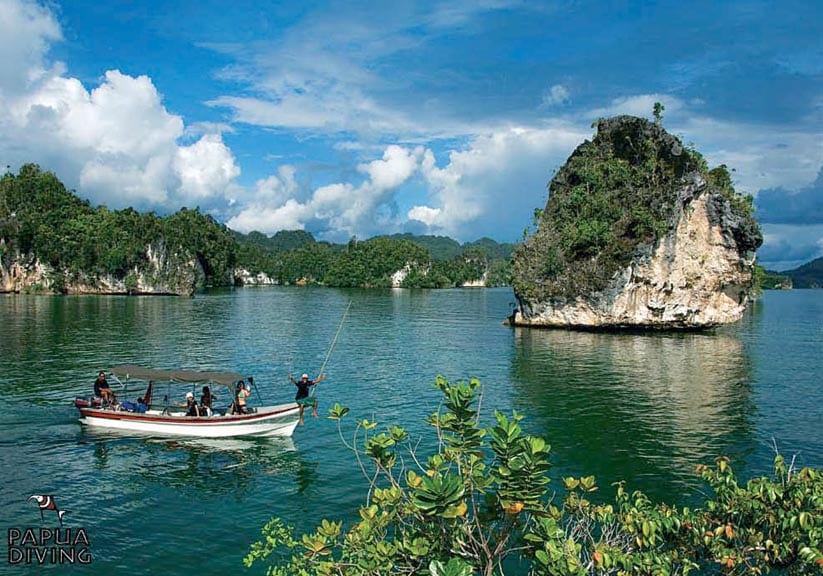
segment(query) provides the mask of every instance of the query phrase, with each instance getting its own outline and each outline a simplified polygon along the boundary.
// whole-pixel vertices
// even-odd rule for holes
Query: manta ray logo
[[[41,517],[41,522],[45,520],[44,511],[54,511],[60,524],[60,528],[43,526],[38,527],[28,526],[9,527],[7,531],[8,561],[9,565],[51,565],[88,564],[92,562],[92,556],[89,538],[84,527],[63,527],[63,517],[69,510],[59,510],[53,495],[45,495],[33,494],[26,499],[27,503],[33,501],[37,503]]]
[[[37,502],[41,516],[42,521],[44,518],[44,511],[51,510],[56,511],[61,528],[63,524],[63,516],[71,510],[59,510],[55,502],[53,495],[32,495],[27,499],[27,503],[33,500]]]

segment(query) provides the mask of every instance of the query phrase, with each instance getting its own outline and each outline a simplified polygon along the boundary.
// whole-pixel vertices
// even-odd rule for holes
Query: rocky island
[[[536,214],[537,229],[516,251],[513,257],[513,285],[518,305],[509,322],[516,325],[579,329],[704,329],[740,320],[752,290],[755,253],[763,238],[755,219],[751,197],[736,193],[726,166],[710,169],[702,156],[663,129],[658,115],[655,122],[628,115],[598,121],[596,137],[579,145],[551,181],[547,206]]]
[[[164,216],[129,209],[111,210],[104,206],[93,206],[66,188],[54,173],[40,169],[37,164],[25,164],[16,176],[9,171],[0,177],[0,293],[172,295],[190,296],[204,288],[258,285],[317,285],[341,287],[371,287],[444,288],[459,286],[493,286],[509,284],[510,256],[514,245],[500,244],[486,237],[463,245],[447,237],[400,235],[375,237],[361,242],[353,236],[347,244],[338,245],[317,240],[304,230],[280,231],[270,237],[258,232],[244,234],[231,230],[197,208],[183,208]]]

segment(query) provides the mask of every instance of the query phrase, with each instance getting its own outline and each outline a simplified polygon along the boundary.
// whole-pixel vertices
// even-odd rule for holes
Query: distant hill
[[[484,237],[473,242],[467,243],[463,245],[463,250],[475,250],[486,254],[491,259],[500,259],[509,260],[511,257],[516,245],[512,243],[499,243],[487,237]]]
[[[484,237],[472,242],[461,244],[448,236],[424,235],[416,235],[408,233],[388,235],[383,237],[395,240],[408,240],[428,249],[432,259],[436,261],[446,261],[451,260],[467,251],[475,251],[483,254],[491,260],[509,260],[516,245],[508,243],[499,243],[492,239]]]
[[[413,242],[428,249],[432,259],[438,261],[451,260],[463,252],[463,249],[460,243],[453,239],[445,236],[425,235],[416,235],[408,233],[396,234],[383,236],[381,237],[395,240],[404,240]]]
[[[281,231],[270,237],[257,231],[246,234],[233,232],[238,244],[237,262],[250,276],[242,281],[254,282],[253,277],[262,272],[278,284],[315,283],[331,286],[355,286],[376,287],[393,285],[392,275],[404,267],[408,268],[400,281],[404,287],[432,288],[460,286],[467,284],[490,286],[510,286],[510,263],[515,244],[499,243],[486,237],[462,245],[454,239],[444,236],[401,234],[378,236],[365,240],[352,239],[347,244],[333,244],[323,241],[316,241],[309,232],[299,231]]]
[[[372,239],[384,238],[397,241],[410,241],[427,249],[434,261],[449,261],[469,250],[481,253],[491,260],[502,259],[509,260],[515,247],[513,243],[500,243],[488,237],[484,237],[472,242],[468,242],[461,245],[458,241],[446,236],[428,235],[416,235],[409,233],[399,233],[390,235],[378,236]],[[253,231],[247,234],[232,231],[235,237],[241,245],[248,245],[258,247],[268,251],[277,252],[293,250],[317,242],[312,234],[303,230],[280,230],[270,237],[258,231]]]
[[[292,230],[290,231],[282,230],[269,237],[262,233],[257,231],[253,231],[248,234],[243,234],[239,232],[233,231],[235,237],[239,243],[255,246],[266,250],[275,252],[286,251],[296,249],[308,244],[315,243],[315,240],[312,234],[303,230]]]
[[[794,269],[781,272],[781,275],[790,277],[794,288],[819,288],[823,287],[823,256],[800,266]]]

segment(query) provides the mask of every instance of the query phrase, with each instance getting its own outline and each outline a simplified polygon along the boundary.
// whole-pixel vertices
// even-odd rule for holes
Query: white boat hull
[[[80,422],[85,425],[105,428],[138,432],[159,436],[181,436],[215,438],[248,436],[257,437],[279,436],[290,437],[298,424],[299,416],[299,408],[295,403],[257,408],[254,414],[201,417],[190,417],[179,415],[166,415],[151,411],[139,413],[98,408],[80,408]]]

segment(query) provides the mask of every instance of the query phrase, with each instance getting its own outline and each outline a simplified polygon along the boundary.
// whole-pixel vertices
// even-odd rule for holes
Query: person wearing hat
[[[310,388],[325,379],[325,374],[321,374],[316,380],[309,380],[308,374],[303,373],[300,380],[296,380],[289,374],[289,380],[297,386],[298,390],[294,400],[299,406],[299,423],[303,425],[303,415],[305,406],[309,405],[312,406],[312,415],[317,418],[317,401],[316,397],[310,395]]]
[[[194,393],[190,391],[186,393],[186,404],[178,404],[178,406],[182,406],[187,408],[186,416],[192,416],[199,417],[200,413],[198,405],[194,397]]]

